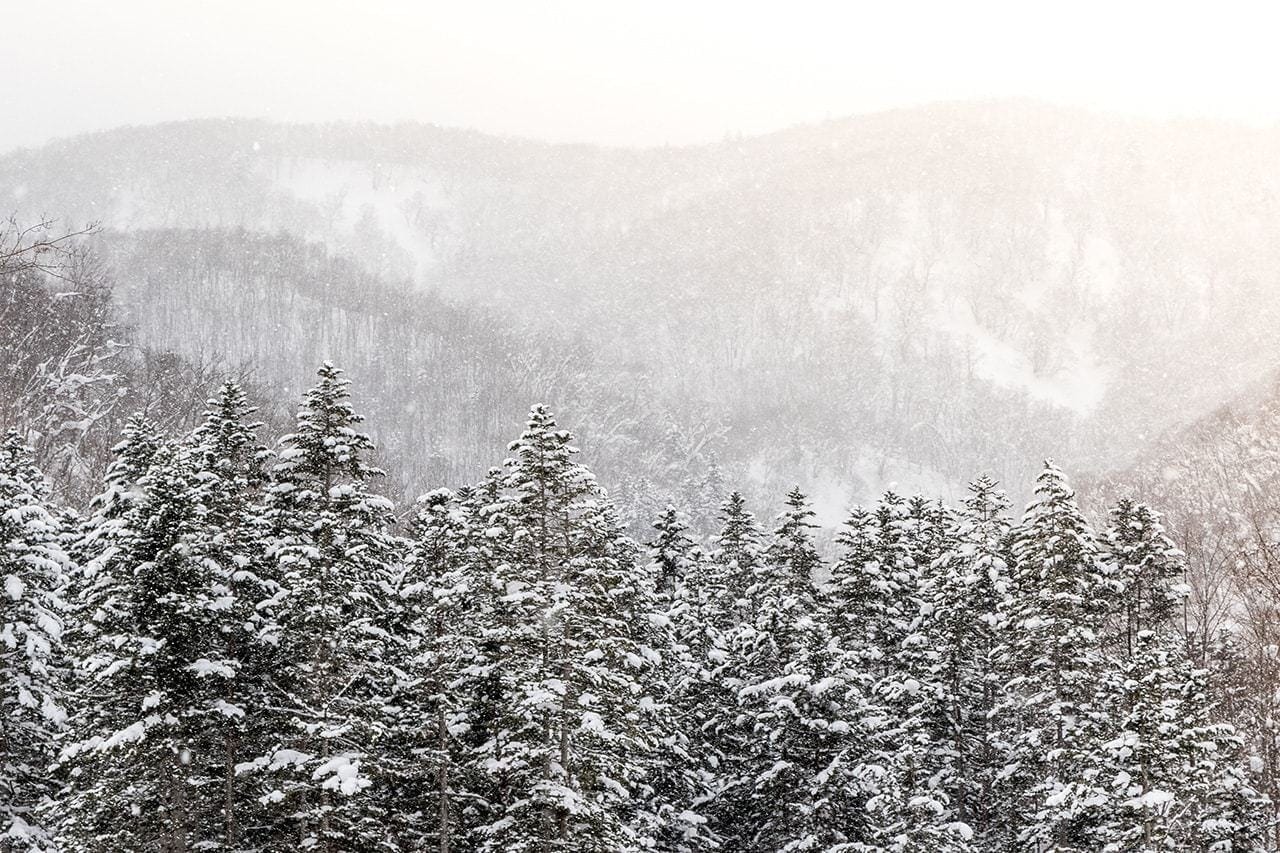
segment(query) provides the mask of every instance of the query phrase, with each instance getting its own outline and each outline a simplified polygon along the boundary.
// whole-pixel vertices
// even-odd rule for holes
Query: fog
[[[383,851],[458,853],[998,853],[1106,851],[1280,853],[1280,106],[1279,8],[1084,3],[758,3],[0,2],[0,711],[0,853]]]
[[[548,140],[648,146],[713,141],[730,134],[753,134],[832,117],[943,100],[1015,96],[1149,115],[1199,115],[1270,124],[1280,117],[1273,81],[1280,79],[1280,58],[1273,46],[1280,10],[1254,3],[1201,4],[1111,3],[749,3],[437,2],[193,2],[69,0],[52,4],[5,0],[0,94],[0,150],[43,143],[53,137],[129,124],[230,115],[293,120],[417,120]]]

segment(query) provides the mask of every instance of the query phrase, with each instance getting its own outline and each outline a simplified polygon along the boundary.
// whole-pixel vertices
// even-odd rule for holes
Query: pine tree
[[[155,846],[164,849],[240,849],[235,815],[250,801],[238,778],[235,745],[243,738],[246,710],[263,699],[242,687],[259,596],[248,568],[257,549],[248,502],[258,460],[242,390],[228,383],[193,436],[178,445],[164,441],[142,418],[131,420],[79,548],[87,558],[84,621],[76,641],[78,675],[89,687],[75,714],[72,739],[64,753],[73,768],[72,802],[63,817],[63,832],[71,849],[98,849],[100,845]]]
[[[1006,764],[1005,743],[990,722],[1005,692],[1005,678],[996,653],[1006,638],[1008,609],[1012,603],[1012,569],[1006,547],[1010,526],[1006,513],[1009,502],[993,480],[983,476],[969,486],[969,494],[948,535],[951,545],[933,564],[922,592],[927,604],[926,631],[937,657],[929,670],[936,690],[934,703],[922,710],[932,728],[934,763],[941,787],[947,791],[956,819],[971,828],[979,842],[993,849],[1005,843],[997,795],[1001,772]]]
[[[393,645],[389,657],[397,671],[389,708],[387,754],[392,782],[387,791],[386,809],[400,844],[410,850],[430,847],[443,853],[463,848],[473,825],[474,781],[465,739],[478,697],[467,693],[468,669],[477,656],[476,599],[481,578],[468,559],[468,547],[474,532],[465,508],[470,492],[457,496],[444,488],[420,497],[410,531],[410,545],[403,572],[387,612],[387,633]]]
[[[807,497],[797,486],[787,494],[786,509],[779,518],[779,525],[773,535],[773,540],[766,551],[763,566],[757,573],[757,583],[764,582],[764,587],[756,596],[770,598],[779,594],[795,596],[800,606],[813,604],[815,575],[821,564],[821,560],[813,543],[811,531],[817,528]]]
[[[907,530],[905,506],[900,497],[887,492],[873,513],[856,506],[836,539],[843,552],[833,568],[826,599],[833,626],[844,647],[860,653],[863,668],[871,673],[889,677],[898,672],[903,643],[918,612],[918,602],[914,601],[918,580],[910,542],[903,537]]]
[[[734,491],[720,505],[720,531],[716,539],[716,550],[712,556],[723,584],[726,622],[722,627],[727,629],[730,624],[737,625],[753,616],[748,593],[755,579],[755,574],[763,559],[762,532],[746,507],[746,503],[741,493]]]
[[[868,802],[875,816],[867,842],[886,849],[964,850],[972,832],[958,816],[952,800],[951,771],[956,758],[954,733],[948,713],[944,650],[938,641],[932,592],[938,581],[932,574],[943,571],[941,556],[949,545],[946,515],[939,504],[916,496],[907,502],[888,492],[873,512],[855,508],[838,539],[843,552],[834,569],[825,604],[846,655],[846,672],[861,679],[870,704],[887,723],[876,734],[877,793]]]
[[[1186,594],[1182,556],[1165,535],[1154,511],[1126,499],[1115,508],[1105,541],[1120,583],[1120,603],[1113,612],[1116,659],[1100,699],[1106,710],[1107,731],[1096,757],[1098,778],[1109,781],[1105,818],[1096,830],[1097,846],[1110,850],[1251,849],[1260,827],[1260,799],[1246,783],[1239,739],[1229,724],[1213,721],[1207,691],[1208,671],[1193,669],[1189,648],[1175,617]]]
[[[1013,757],[1018,777],[1011,780],[1022,795],[1015,814],[1033,816],[1020,830],[1020,843],[1054,851],[1091,850],[1099,805],[1104,799],[1099,778],[1091,774],[1090,752],[1105,721],[1095,693],[1106,672],[1100,634],[1115,592],[1094,536],[1062,474],[1051,462],[1037,479],[1036,497],[1013,535],[1012,553],[1017,565],[1016,592],[1010,638],[1001,653],[1014,675],[1003,710],[1004,722],[1013,731]]]
[[[694,543],[687,535],[688,528],[673,505],[668,505],[653,524],[656,536],[647,546],[653,551],[657,580],[657,591],[660,596],[671,598],[677,586],[688,572]]]
[[[251,771],[264,774],[265,800],[276,823],[266,844],[271,849],[365,850],[380,842],[387,832],[374,795],[366,791],[382,773],[377,748],[384,718],[375,705],[391,680],[384,663],[388,641],[380,626],[382,603],[393,576],[398,544],[389,531],[393,522],[391,502],[369,491],[368,482],[382,473],[363,460],[374,448],[369,437],[356,429],[362,420],[349,403],[349,384],[338,369],[325,362],[298,412],[296,431],[282,439],[262,508],[270,581],[278,590],[268,609],[272,623],[262,630],[275,641],[271,685],[276,692],[278,747],[254,760]],[[285,836],[278,826],[295,821],[293,832]]]
[[[732,695],[720,678],[727,659],[724,625],[732,618],[722,567],[688,539],[678,517],[669,508],[654,526],[660,534],[649,546],[653,558],[649,570],[660,590],[662,576],[675,578],[671,594],[659,597],[659,604],[666,612],[657,614],[658,646],[664,649],[659,677],[670,712],[671,730],[664,734],[655,792],[656,812],[666,825],[656,833],[659,850],[684,851],[711,849],[717,842],[707,828],[706,811],[715,795],[725,753],[717,735],[722,725],[721,712],[732,704]]]
[[[202,677],[220,694],[209,706],[208,788],[220,788],[220,807],[203,831],[203,845],[228,850],[252,849],[256,841],[241,827],[258,823],[262,817],[252,774],[243,771],[273,742],[275,733],[265,709],[275,702],[270,681],[271,636],[259,606],[277,591],[265,581],[264,549],[257,509],[265,479],[264,463],[269,455],[256,436],[261,424],[250,420],[255,413],[239,383],[228,381],[222,385],[192,437],[192,449],[198,468],[198,488],[203,527],[194,546],[208,573],[208,597],[201,602],[207,622],[207,647]]]
[[[52,835],[40,813],[52,794],[49,770],[56,757],[54,739],[65,719],[60,681],[61,647],[64,608],[60,598],[69,561],[60,543],[62,526],[49,505],[48,489],[19,436],[11,430],[0,442],[0,575],[4,583],[0,605],[0,839],[0,845],[16,852],[54,850]]]
[[[1124,654],[1132,654],[1137,635],[1144,631],[1166,632],[1175,628],[1173,620],[1180,612],[1189,590],[1183,582],[1185,567],[1181,553],[1166,535],[1158,515],[1145,505],[1123,498],[1112,511],[1110,524],[1104,537],[1109,560],[1116,569],[1116,581],[1121,588],[1122,612],[1118,614],[1120,624],[1113,629]]]
[[[479,850],[640,850],[651,828],[641,811],[649,800],[640,790],[651,770],[656,743],[651,733],[668,731],[664,704],[655,691],[661,652],[649,645],[655,592],[636,568],[635,547],[621,534],[615,514],[589,472],[571,458],[577,451],[544,406],[532,409],[526,430],[512,446],[504,485],[503,529],[499,535],[510,543],[490,582],[499,597],[494,609],[499,618],[483,640],[493,656],[479,663],[489,674],[495,704],[481,751],[488,756],[482,765],[494,784],[497,815],[478,830]]]
[[[1240,742],[1231,726],[1210,721],[1205,672],[1192,669],[1180,639],[1143,629],[1134,636],[1132,649],[1107,684],[1111,728],[1098,754],[1098,776],[1108,785],[1103,817],[1095,829],[1095,849],[1120,851],[1199,850],[1244,851],[1259,849],[1262,800],[1245,782]]]
[[[821,835],[842,832],[839,826],[822,829],[834,806],[824,798],[820,804],[808,801],[807,792],[840,751],[839,739],[847,733],[847,724],[838,718],[843,692],[829,636],[816,610],[812,577],[820,562],[810,536],[813,513],[799,488],[791,490],[770,544],[756,568],[754,582],[747,593],[753,618],[735,629],[729,641],[731,660],[722,677],[735,696],[734,708],[720,736],[728,746],[724,777],[716,808],[716,829],[727,849],[749,851],[782,850],[799,843],[797,849],[812,849]]]
[[[203,515],[198,468],[188,448],[164,444],[155,453],[111,539],[112,559],[102,560],[92,589],[99,597],[78,666],[82,678],[92,686],[75,716],[75,738],[64,753],[73,766],[76,796],[64,827],[70,849],[141,848],[187,850],[204,835],[205,803],[198,790],[209,783],[208,756],[213,747],[210,721],[218,712],[222,691],[212,683],[226,674],[224,663],[206,657],[216,640],[213,628],[218,597],[201,554]]]
[[[74,545],[79,570],[72,580],[76,603],[68,644],[78,688],[72,709],[71,733],[61,757],[70,767],[71,783],[58,816],[64,846],[71,850],[153,843],[162,849],[188,838],[174,822],[168,796],[187,791],[175,771],[171,745],[160,732],[167,722],[162,715],[148,713],[166,694],[157,690],[151,665],[162,646],[141,621],[142,596],[151,597],[145,606],[155,608],[157,599],[170,592],[157,571],[149,572],[162,586],[144,590],[134,577],[143,562],[150,569],[178,563],[191,528],[190,495],[182,484],[191,469],[146,417],[136,415],[127,422],[106,474],[103,491],[89,503],[92,511]],[[118,771],[130,758],[138,762],[138,773],[123,774]],[[163,665],[167,675],[173,661],[166,653]],[[148,493],[156,486],[162,491],[158,501]],[[149,723],[155,738],[144,745]]]

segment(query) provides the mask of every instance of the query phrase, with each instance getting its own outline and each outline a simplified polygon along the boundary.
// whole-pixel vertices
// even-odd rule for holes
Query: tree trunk
[[[442,700],[438,706],[437,718],[438,736],[438,785],[439,807],[439,853],[450,853],[451,832],[449,788],[449,766],[447,720]]]

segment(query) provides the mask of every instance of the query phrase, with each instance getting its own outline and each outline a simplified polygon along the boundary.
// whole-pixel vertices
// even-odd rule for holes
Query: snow
[[[1175,800],[1175,795],[1171,792],[1157,789],[1153,789],[1137,797],[1126,801],[1124,805],[1137,809],[1157,809]]]
[[[274,751],[271,755],[268,767],[269,769],[276,770],[291,766],[296,767],[302,767],[311,761],[313,756],[307,753],[287,748],[282,748]]]
[[[326,211],[327,221],[308,236],[327,240],[332,246],[354,245],[362,238],[369,242],[371,228],[376,241],[386,241],[387,248],[398,250],[411,260],[410,277],[421,282],[440,262],[438,250],[433,246],[432,231],[450,212],[450,206],[440,181],[428,168],[405,165],[290,157],[281,161],[277,169],[276,188],[282,193]]]
[[[323,780],[322,785],[324,789],[337,791],[346,796],[351,796],[372,784],[371,780],[360,775],[360,760],[355,754],[345,753],[333,758],[319,766],[312,774],[312,779]]]
[[[216,675],[223,678],[231,678],[235,676],[235,668],[222,661],[212,661],[201,657],[186,667],[200,677],[206,677],[210,675]]]
[[[1092,414],[1105,399],[1111,376],[1099,360],[1092,343],[1094,329],[1083,321],[1066,330],[1057,353],[1065,362],[1049,373],[1038,372],[1029,356],[982,326],[965,305],[955,305],[937,318],[938,328],[966,343],[974,356],[974,371],[996,387],[1022,390],[1033,398],[1084,416]]]
[[[114,733],[103,741],[98,747],[99,751],[108,751],[122,744],[141,741],[145,737],[146,727],[145,721],[137,721],[129,726]]]

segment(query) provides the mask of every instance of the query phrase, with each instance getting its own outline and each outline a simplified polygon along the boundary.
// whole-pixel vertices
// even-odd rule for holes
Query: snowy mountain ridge
[[[492,313],[510,326],[577,342],[593,353],[586,384],[605,389],[645,376],[651,398],[685,432],[691,410],[711,410],[716,456],[733,470],[801,470],[811,480],[855,478],[850,498],[865,498],[885,487],[957,486],[982,469],[1014,482],[1028,479],[1030,460],[1050,455],[1078,470],[1101,471],[1123,464],[1157,435],[1206,412],[1275,369],[1280,352],[1268,330],[1280,311],[1280,251],[1267,236],[1280,227],[1280,133],[1224,125],[1129,120],[1022,102],[990,102],[894,111],[706,146],[639,150],[544,144],[419,125],[284,125],[258,121],[183,122],[79,137],[0,157],[0,193],[16,206],[128,233],[238,228],[314,241],[406,294],[425,290]],[[137,269],[118,271],[126,305],[166,298],[148,259],[131,257]],[[305,365],[267,365],[295,382]],[[247,341],[232,357],[253,358],[262,347]],[[143,320],[143,336],[167,336]],[[350,349],[377,345],[352,338]]]

